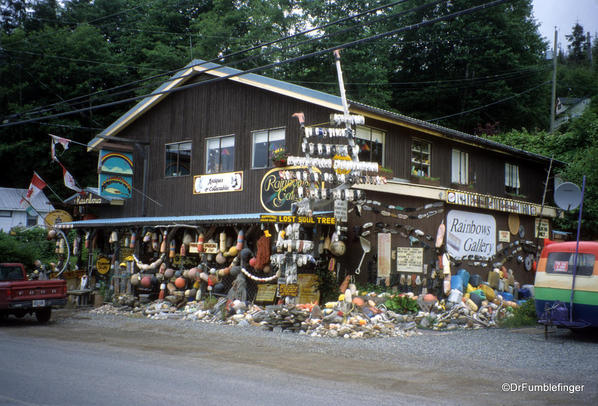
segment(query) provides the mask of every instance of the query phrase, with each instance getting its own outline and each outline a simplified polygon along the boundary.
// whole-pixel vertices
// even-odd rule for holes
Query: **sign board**
[[[99,257],[96,262],[96,266],[98,273],[102,274],[103,275],[107,274],[109,272],[111,263],[109,259],[105,257]]]
[[[568,273],[568,261],[555,261],[554,264],[554,272],[557,273]]]
[[[65,200],[65,204],[66,203],[73,205],[95,205],[110,204],[110,201],[99,195],[89,191],[85,191],[87,192],[82,192],[75,195]]]
[[[314,303],[319,301],[320,296],[318,288],[318,278],[316,274],[299,274],[297,275],[299,290],[298,303]]]
[[[310,188],[310,182],[306,180],[290,179],[284,179],[280,176],[280,172],[284,171],[307,170],[307,167],[297,166],[291,166],[287,167],[271,169],[263,176],[260,187],[260,200],[262,205],[266,211],[274,213],[279,212],[289,212],[291,208],[292,203],[300,201],[298,191],[298,187]],[[311,168],[316,172],[320,173],[319,168]]]
[[[499,238],[499,242],[510,242],[510,232],[507,230],[499,230],[498,232]]]
[[[548,219],[544,219],[536,218],[535,221],[535,238],[540,238],[545,239],[549,238],[550,233],[549,230],[549,223]]]
[[[204,243],[204,246],[203,246],[205,254],[217,254],[219,251],[219,247],[218,243],[213,243],[207,242],[209,243]]]
[[[256,302],[274,302],[276,296],[277,284],[259,284],[257,292],[255,299]]]
[[[378,239],[377,250],[378,254],[377,269],[377,274],[378,278],[385,278],[390,277],[391,267],[391,233],[378,233]]]
[[[132,176],[123,176],[104,173],[100,173],[98,182],[99,186],[99,192],[102,197],[111,198],[129,199],[132,195]]]
[[[490,215],[456,210],[452,210],[447,213],[446,239],[447,250],[452,257],[459,259],[468,256],[473,256],[488,259],[494,256],[496,252],[496,222],[494,217]]]
[[[495,210],[505,212],[534,216],[540,212],[541,206],[539,205],[517,200],[509,199],[493,196],[455,190],[447,190],[446,195],[446,199],[447,203],[451,204]]]
[[[67,212],[63,210],[55,210],[51,212],[45,217],[45,220],[46,224],[50,226],[54,226],[56,224],[68,222],[72,222],[73,220],[70,214]]]
[[[289,223],[312,224],[319,224],[332,225],[336,224],[336,217],[317,217],[303,216],[281,215],[260,215],[260,222],[265,223]]]
[[[194,176],[193,187],[193,193],[197,194],[215,193],[243,191],[243,171],[238,171],[236,172],[220,173],[214,174],[198,175]]]
[[[397,259],[397,272],[418,273],[423,273],[423,253],[424,249],[420,247],[397,247],[397,251],[396,255]]]
[[[344,200],[338,200],[338,199],[334,201],[334,215],[337,220],[338,221],[343,222],[347,222],[348,220],[348,201]]]
[[[298,284],[280,284],[278,285],[279,291],[279,296],[282,297],[287,296],[291,296],[295,297],[298,296]]]
[[[133,157],[132,153],[122,152],[110,150],[100,150],[99,157],[99,172],[104,173],[109,173],[128,176],[132,176],[134,167],[133,164]]]

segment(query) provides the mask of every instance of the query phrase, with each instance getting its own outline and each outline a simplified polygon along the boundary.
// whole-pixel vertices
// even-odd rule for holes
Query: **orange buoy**
[[[180,289],[184,288],[186,285],[186,280],[182,277],[180,277],[175,280],[175,286]]]
[[[175,248],[176,248],[174,239],[170,241],[169,256],[169,258],[174,258],[175,256]]]
[[[243,249],[244,241],[244,231],[242,230],[240,230],[238,234],[237,242],[236,247],[237,251],[239,251],[239,252]]]
[[[204,252],[204,234],[202,233],[200,233],[199,237],[198,235],[197,247],[198,253],[200,253]]]

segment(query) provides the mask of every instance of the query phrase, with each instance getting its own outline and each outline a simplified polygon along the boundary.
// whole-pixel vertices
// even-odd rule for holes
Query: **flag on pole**
[[[47,186],[46,182],[42,180],[36,172],[34,172],[32,180],[24,199],[23,197],[20,202],[21,204],[25,201],[25,197],[29,202],[30,202],[33,197],[43,189]]]
[[[67,150],[71,141],[70,139],[65,138],[57,136],[50,134],[53,140],[53,144],[59,143],[63,146],[64,150]]]
[[[75,181],[73,177],[62,164],[58,160],[57,162],[59,163],[63,170],[64,183],[66,187],[73,190],[77,192],[81,192],[83,190],[77,186]]]

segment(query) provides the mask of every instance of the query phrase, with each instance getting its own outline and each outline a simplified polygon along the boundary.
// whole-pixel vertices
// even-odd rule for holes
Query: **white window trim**
[[[505,165],[505,188],[509,187],[510,188],[514,189],[514,191],[508,193],[513,193],[517,194],[520,193],[520,176],[519,165],[506,162]]]
[[[455,184],[468,185],[469,183],[469,156],[468,152],[453,148],[451,155],[451,182]],[[455,162],[456,155],[458,162]]]
[[[209,137],[205,138],[205,164],[204,168],[205,170],[205,174],[218,173],[225,173],[223,172],[208,172],[208,160],[209,156],[208,141],[212,139],[221,139],[229,137],[233,137],[233,146],[236,150],[236,138],[235,134],[228,134],[226,135]],[[233,169],[230,171],[234,171],[234,161],[233,164]],[[220,141],[220,149],[222,148],[221,145],[222,144]]]
[[[285,126],[281,127],[278,127],[254,130],[251,131],[251,169],[263,169],[272,167],[270,160],[270,156],[267,157],[267,162],[268,162],[267,166],[259,167],[260,166],[255,166],[254,162],[255,152],[255,134],[261,132],[267,132],[268,139],[267,141],[269,146],[270,140],[270,132],[278,130],[284,130],[284,135],[285,147],[286,149],[286,137],[287,135]]]

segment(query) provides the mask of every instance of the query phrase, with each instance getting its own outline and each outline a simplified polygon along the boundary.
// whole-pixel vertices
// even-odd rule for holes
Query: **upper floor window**
[[[10,217],[12,216],[12,212],[9,210],[0,210],[0,217]]]
[[[191,156],[192,142],[179,142],[181,143],[166,144],[165,151],[165,176],[185,176],[190,174]]]
[[[360,148],[358,155],[360,161],[378,162],[382,167],[383,163],[385,138],[385,132],[375,129],[363,126],[357,126],[355,141]]]
[[[519,169],[518,165],[507,163],[505,163],[505,188],[507,193],[519,194],[520,188],[519,173]]]
[[[252,168],[265,168],[271,166],[270,156],[273,151],[280,148],[285,148],[285,131],[285,128],[275,129],[255,131],[253,133]]]
[[[430,177],[431,171],[430,172],[431,164],[431,144],[427,142],[420,140],[415,139],[412,141],[411,154],[411,174],[415,176],[419,176]]]
[[[455,149],[452,150],[451,171],[451,181],[452,183],[468,185],[469,183],[468,173],[469,171],[469,160],[468,153]]]
[[[206,173],[212,173],[229,172],[234,170],[235,137],[232,135],[230,136],[223,136],[210,138],[206,139]]]
[[[26,225],[27,227],[31,227],[37,225],[38,223],[38,219],[37,215],[32,215],[28,213],[27,212]]]

